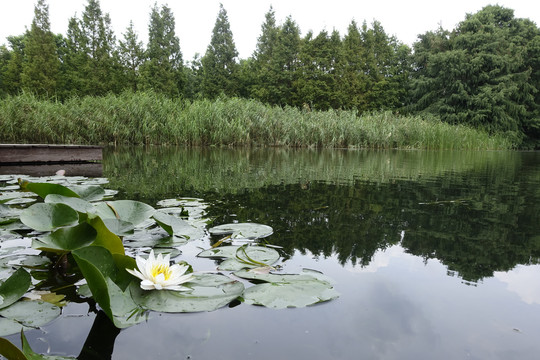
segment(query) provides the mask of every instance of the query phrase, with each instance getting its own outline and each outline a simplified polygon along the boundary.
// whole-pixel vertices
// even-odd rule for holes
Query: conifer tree
[[[239,66],[237,62],[238,53],[233,38],[233,36],[228,19],[227,13],[222,4],[220,4],[220,8],[212,34],[210,43],[202,60],[203,75],[202,84],[203,92],[207,98],[214,98],[222,94],[229,96],[236,96],[238,93],[238,74]]]
[[[251,72],[253,79],[250,91],[250,95],[262,101],[267,103],[271,102],[272,94],[277,92],[275,85],[272,81],[272,63],[275,50],[277,43],[279,32],[278,26],[276,25],[275,12],[271,6],[269,10],[265,15],[265,21],[261,27],[261,33],[258,39],[255,51],[253,55],[253,60]]]
[[[130,21],[130,23],[124,34],[124,40],[119,40],[119,50],[120,62],[123,67],[125,83],[125,87],[134,91],[138,90],[140,79],[140,67],[144,60],[144,52],[143,43],[138,40],[138,36],[134,29],[133,21]]]
[[[55,38],[50,29],[48,6],[44,0],[38,0],[34,10],[34,18],[32,22],[31,27],[25,38],[25,58],[22,69],[21,80],[23,88],[39,95],[52,96],[56,93],[60,63]]]
[[[148,44],[145,56],[146,60],[141,66],[141,77],[143,88],[150,89],[161,92],[173,97],[182,95],[185,81],[184,76],[182,54],[180,50],[180,43],[178,38],[175,34],[175,21],[174,16],[170,8],[164,5],[159,9],[156,3],[151,10],[149,28],[149,37]]]
[[[7,94],[16,95],[21,91],[22,87],[21,75],[23,67],[25,35],[18,36],[9,36],[7,39],[12,50],[6,65],[5,66],[5,70],[3,74],[3,86]]]

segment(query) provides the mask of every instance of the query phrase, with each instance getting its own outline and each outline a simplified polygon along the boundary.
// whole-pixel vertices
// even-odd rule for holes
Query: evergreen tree
[[[32,22],[30,30],[25,39],[25,60],[23,64],[21,78],[23,88],[36,94],[52,96],[56,93],[60,63],[57,50],[55,37],[50,30],[49,15],[48,6],[44,0],[38,0],[34,10],[34,18]]]
[[[294,105],[299,106],[308,106],[313,109],[322,110],[326,110],[334,106],[339,107],[336,97],[337,87],[336,71],[339,66],[341,54],[339,50],[341,43],[339,33],[334,31],[331,39],[324,29],[315,39],[310,31],[303,40],[299,55],[299,65],[295,82],[295,98]]]
[[[277,93],[276,85],[272,78],[272,66],[273,58],[278,39],[279,29],[276,24],[275,13],[271,6],[269,10],[265,15],[265,21],[261,27],[261,34],[258,39],[255,51],[253,55],[253,60],[251,72],[252,76],[252,85],[250,89],[250,95],[255,98],[267,103],[272,103],[273,94]]]
[[[3,84],[4,90],[7,94],[16,95],[21,91],[22,87],[21,74],[22,74],[25,44],[25,35],[18,36],[9,36],[7,39],[12,50],[6,65],[5,66],[5,70],[3,74]]]
[[[138,40],[137,32],[135,32],[133,23],[131,20],[130,23],[124,34],[124,40],[119,40],[119,53],[121,65],[123,66],[125,82],[125,87],[137,92],[140,79],[140,74],[139,73],[140,67],[144,60],[144,50],[142,42]]]
[[[367,107],[366,102],[367,75],[364,72],[364,53],[366,50],[363,46],[361,34],[356,22],[352,21],[348,27],[348,31],[343,40],[343,58],[344,66],[342,69],[342,75],[341,80],[338,85],[339,92],[343,100],[343,107],[347,109],[362,109]]]
[[[5,75],[7,68],[11,55],[10,51],[8,49],[5,45],[1,45],[0,48],[0,98],[6,95],[7,94],[7,90],[5,84]]]
[[[229,96],[234,96],[238,95],[238,76],[239,66],[237,62],[238,53],[233,38],[233,36],[228,19],[227,13],[222,4],[220,4],[220,8],[212,34],[210,43],[202,60],[203,72],[202,86],[205,97],[214,98],[222,94]]]
[[[274,50],[274,54],[269,64],[269,74],[268,78],[271,91],[268,95],[268,103],[275,104],[282,106],[293,104],[294,92],[294,83],[296,79],[299,61],[298,57],[301,43],[299,28],[294,20],[289,15],[279,30],[276,46]]]
[[[149,38],[146,53],[146,61],[142,64],[141,69],[142,82],[145,89],[152,89],[156,91],[161,92],[173,97],[178,96],[183,93],[185,83],[182,57],[179,40],[175,33],[175,21],[174,16],[170,8],[164,5],[162,6],[160,11],[156,3],[150,13]]]
[[[119,91],[118,74],[119,69],[118,62],[118,56],[116,52],[116,40],[112,29],[109,14],[103,14],[98,0],[89,0],[82,15],[82,19],[70,18],[67,34],[66,74],[68,90],[71,94],[90,95],[102,95],[110,91]]]

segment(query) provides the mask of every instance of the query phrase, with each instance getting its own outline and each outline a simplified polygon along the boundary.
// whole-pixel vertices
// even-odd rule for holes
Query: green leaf
[[[6,359],[11,360],[28,360],[24,353],[9,341],[7,339],[1,338],[0,339],[0,355],[3,355]]]
[[[18,301],[10,306],[0,310],[0,336],[9,335],[21,331],[21,329],[34,328],[42,326],[48,323],[56,318],[60,315],[61,311],[59,307],[44,301]]]
[[[17,269],[10,277],[0,284],[0,309],[6,308],[21,298],[31,286],[31,277],[29,273],[22,268]]]
[[[107,218],[109,219],[103,219],[103,221],[105,225],[110,231],[116,235],[120,236],[124,236],[133,234],[134,232],[134,225],[130,222],[125,221],[117,219]]]
[[[209,230],[210,234],[215,235],[224,235],[231,234],[231,239],[248,239],[252,240],[267,237],[273,233],[272,227],[266,225],[254,223],[233,223],[229,224],[225,224],[210,228]]]
[[[77,193],[62,185],[53,183],[32,183],[25,180],[19,180],[19,184],[22,190],[27,191],[33,192],[42,198],[45,199],[47,195],[52,194],[56,194],[71,197],[80,197]]]
[[[216,248],[206,250],[198,254],[199,257],[222,258],[227,259],[218,265],[218,270],[235,271],[245,268],[255,268],[263,266],[270,266],[279,260],[280,256],[276,250],[271,248],[259,246],[250,246],[245,245],[241,246],[223,246]]]
[[[50,231],[60,227],[69,226],[77,224],[79,219],[79,216],[77,212],[69,206],[61,203],[54,204],[48,203],[40,203],[32,205],[21,213],[20,219],[22,223],[33,229],[41,231]]]
[[[105,196],[105,190],[101,186],[97,185],[70,185],[69,188],[79,195],[83,199],[87,201],[97,201],[102,200]]]
[[[90,245],[96,240],[97,232],[92,226],[87,223],[81,223],[77,225],[70,227],[58,229],[46,236],[32,240],[32,247],[38,250],[56,252],[63,252],[72,251]]]
[[[45,203],[61,203],[69,206],[80,213],[85,213],[91,209],[92,209],[92,204],[85,200],[75,197],[71,197],[55,194],[51,194],[46,196]]]
[[[104,219],[112,218],[130,222],[134,225],[141,223],[151,217],[155,211],[153,207],[141,202],[129,200],[119,200],[117,201],[102,202],[95,204],[93,211],[94,213]]]
[[[118,269],[113,256],[107,249],[97,246],[92,246],[77,250],[72,253],[87,282],[93,297],[102,309],[116,326],[121,328],[132,325],[143,320],[138,318],[134,318],[130,319],[130,315],[135,311],[139,310],[138,306],[134,303],[129,294],[129,290],[124,291],[114,282],[125,271],[122,269]],[[127,263],[126,259],[115,259],[123,263]]]
[[[252,270],[243,270],[234,273],[234,275],[243,278],[261,281],[266,281],[266,283],[253,286],[247,289],[243,294],[243,298],[246,303],[264,306],[277,309],[293,307],[303,307],[326,301],[332,300],[340,296],[323,274],[310,270],[306,270],[301,274],[258,274]]]
[[[166,214],[157,210],[153,215],[153,217],[160,226],[171,235],[180,236],[192,240],[198,239],[204,237],[204,231],[202,228],[198,228],[192,225],[186,221],[174,216]]]
[[[155,311],[177,313],[191,312],[212,311],[224,306],[240,296],[244,290],[244,286],[242,283],[220,274],[197,274],[190,282],[182,285],[192,288],[192,291],[181,291],[155,290],[147,291],[140,288],[138,284],[132,283],[130,288],[134,301],[143,307]]]
[[[92,245],[101,246],[109,250],[113,254],[125,254],[125,250],[121,239],[107,228],[103,221],[100,217],[93,216],[89,216],[87,221],[97,232],[97,236],[95,241]]]

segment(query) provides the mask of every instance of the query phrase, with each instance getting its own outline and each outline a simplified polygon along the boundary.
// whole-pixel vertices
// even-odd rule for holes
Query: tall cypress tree
[[[140,80],[140,67],[144,60],[144,51],[142,42],[138,40],[138,36],[134,29],[133,21],[130,21],[130,23],[124,34],[124,40],[119,40],[119,53],[121,64],[123,67],[125,83],[125,87],[135,91],[137,91]]]
[[[44,0],[38,0],[34,10],[34,18],[32,22],[30,30],[25,39],[25,60],[23,64],[21,78],[23,88],[36,94],[52,96],[56,93],[60,63],[55,38],[50,29],[48,6]]]
[[[233,38],[233,36],[228,19],[227,13],[222,4],[220,4],[220,8],[212,34],[210,43],[202,60],[203,72],[202,88],[205,95],[210,98],[214,98],[218,96],[222,93],[229,96],[236,96],[238,93],[238,74],[239,66],[237,62],[238,53]]]
[[[175,21],[174,16],[170,8],[164,5],[159,9],[156,3],[151,10],[149,28],[149,38],[146,53],[146,60],[141,67],[141,74],[143,87],[167,94],[174,97],[183,93],[184,83],[185,83],[182,57],[179,40],[175,33]]]
[[[3,74],[3,85],[5,92],[12,95],[16,95],[21,91],[22,87],[21,74],[22,74],[25,43],[25,35],[18,36],[9,36],[7,39],[12,50],[6,65],[5,66],[5,70]]]
[[[343,56],[345,65],[343,69],[341,80],[338,85],[339,92],[342,96],[344,109],[360,109],[366,107],[366,99],[365,95],[367,86],[366,74],[364,72],[364,54],[365,50],[363,46],[361,34],[356,22],[352,21],[343,40]]]
[[[271,6],[269,10],[265,15],[265,21],[261,27],[261,33],[258,39],[255,51],[253,55],[253,84],[250,91],[250,95],[266,103],[272,102],[272,94],[278,92],[271,80],[272,76],[272,67],[271,65],[278,39],[279,32],[279,28],[276,24],[275,13]]]

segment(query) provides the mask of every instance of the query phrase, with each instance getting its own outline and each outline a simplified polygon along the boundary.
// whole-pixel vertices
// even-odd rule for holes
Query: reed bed
[[[192,101],[174,100],[152,92],[127,93],[97,97],[72,98],[64,102],[42,100],[30,94],[7,97],[0,102],[0,143],[40,143],[137,145],[144,144],[198,146],[272,146],[338,148],[395,148],[418,149],[507,149],[513,147],[513,142],[501,135],[491,136],[484,132],[463,126],[450,125],[433,118],[399,115],[388,112],[377,112],[366,114],[343,110],[311,111],[288,107],[284,108],[268,106],[254,100],[231,98]]]

